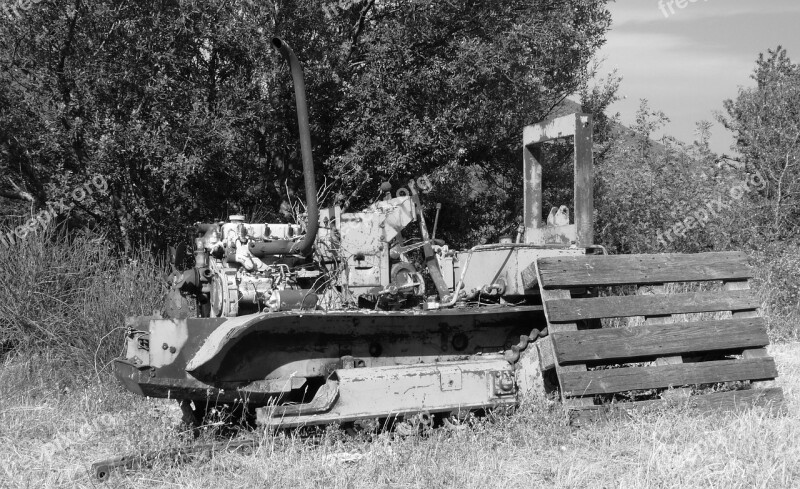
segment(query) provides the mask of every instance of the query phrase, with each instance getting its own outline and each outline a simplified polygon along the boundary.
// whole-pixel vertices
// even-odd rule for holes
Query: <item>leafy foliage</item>
[[[502,230],[514,221],[521,212],[521,170],[519,144],[521,127],[551,116],[567,95],[578,91],[587,80],[589,59],[601,44],[610,19],[601,2],[522,2],[515,0],[488,1],[402,2],[393,7],[376,8],[372,23],[353,53],[351,63],[355,66],[353,84],[347,86],[344,110],[353,115],[343,119],[333,133],[337,151],[330,161],[348,189],[359,195],[364,186],[377,186],[378,178],[403,181],[420,174],[428,175],[435,187],[431,197],[443,203],[444,233],[451,241],[465,245]]]
[[[651,109],[647,101],[642,99],[634,126],[629,129],[614,123],[607,125],[607,148],[596,160],[596,240],[618,253],[642,253],[664,251],[700,251],[713,247],[713,239],[705,226],[676,240],[662,236],[676,224],[703,207],[710,196],[708,190],[716,187],[714,179],[719,178],[714,157],[708,149],[708,133],[690,146],[668,137],[656,142],[650,138],[669,120],[663,112]]]
[[[753,78],[756,82],[756,87],[740,89],[737,99],[724,101],[728,117],[719,118],[737,138],[736,149],[741,155],[741,165],[746,171],[760,174],[766,182],[767,205],[752,208],[748,219],[741,219],[738,227],[752,230],[757,234],[753,238],[769,241],[796,237],[800,228],[800,66],[791,62],[785,49],[779,47],[759,56]]]
[[[278,210],[288,188],[300,188],[299,157],[291,82],[283,60],[270,47],[271,36],[285,36],[305,65],[318,174],[354,207],[377,196],[379,181],[387,179],[403,186],[408,178],[429,175],[437,190],[430,196],[444,203],[443,235],[461,243],[513,221],[520,208],[519,130],[523,125],[546,117],[568,95],[577,91],[587,78],[586,63],[601,44],[610,19],[603,0],[500,0],[379,2],[362,0],[334,10],[320,0],[297,0],[233,3],[222,1],[56,1],[37,4],[20,17],[0,19],[0,156],[8,180],[2,183],[5,211],[14,211],[14,202],[29,201],[36,209],[63,198],[98,174],[110,183],[107,194],[79,202],[70,217],[74,226],[95,225],[128,250],[151,242],[160,246],[182,236],[188,223],[222,218],[236,210],[275,222],[282,219]]]
[[[737,99],[724,102],[728,117],[719,118],[737,137],[736,149],[742,156],[735,158],[713,154],[708,145],[710,124],[702,122],[697,125],[696,140],[690,145],[666,137],[655,143],[650,136],[669,120],[663,112],[653,110],[643,100],[634,126],[628,130],[613,121],[601,129],[607,143],[597,158],[596,219],[597,240],[618,252],[631,253],[672,251],[695,252],[710,250],[743,249],[762,252],[778,241],[791,245],[797,234],[800,182],[798,163],[800,151],[800,69],[789,60],[785,50],[779,49],[759,56],[754,76],[756,87],[741,89]],[[686,220],[694,216],[708,218],[703,224]]]

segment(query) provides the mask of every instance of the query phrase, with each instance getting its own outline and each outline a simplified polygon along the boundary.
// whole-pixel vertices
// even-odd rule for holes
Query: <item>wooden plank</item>
[[[745,350],[743,353],[743,358],[747,359],[768,358],[770,357],[765,347]],[[750,288],[749,281],[745,280],[739,281],[724,282],[724,290],[749,290]],[[733,311],[731,315],[735,318],[749,318],[758,317],[759,315],[758,310],[752,311]],[[766,383],[762,382],[753,382],[753,387],[761,387]]]
[[[608,256],[596,255],[542,258],[538,260],[543,286],[548,289],[582,286],[602,286],[632,284],[638,285],[717,280],[747,279],[753,277],[753,269],[749,266],[747,254],[741,252],[717,252],[713,253],[685,254],[615,255]]]
[[[723,351],[762,347],[769,344],[765,322],[762,317],[737,319],[704,321],[685,323],[657,324],[627,328],[556,332],[551,335],[557,361],[563,364],[613,360],[634,360],[638,358],[676,355],[714,351]]]
[[[737,291],[695,292],[662,296],[620,296],[578,299],[547,300],[545,305],[549,321],[556,323],[563,322],[572,322],[588,319],[692,313],[726,311],[754,310],[761,304],[751,291]]]
[[[777,377],[777,371],[773,358],[759,359],[725,360],[686,364],[646,367],[632,367],[580,372],[565,372],[560,381],[564,394],[568,396],[584,396],[598,394],[671,387],[723,382],[772,379]]]
[[[555,362],[556,373],[560,384],[560,379],[565,375],[569,373],[586,373],[587,369],[585,365],[577,365],[564,366]],[[560,332],[577,331],[577,323],[550,324],[548,320],[548,329],[550,336],[555,332]],[[562,299],[570,297],[570,292],[566,290],[550,291],[542,290],[543,298],[557,298]],[[592,404],[591,399],[580,400],[576,403],[572,403],[569,405],[576,407],[584,406]],[[561,385],[562,399],[563,403],[567,401],[563,396],[564,390]],[[545,308],[546,318],[547,316],[547,309]],[[552,350],[552,341],[551,343],[551,352]]]
[[[750,290],[749,282],[746,280],[742,281],[725,282],[724,286],[724,290]],[[744,358],[766,358],[769,356],[765,348],[761,348],[744,351]],[[752,318],[760,316],[757,310],[751,310],[749,311],[733,311],[731,315],[735,318]]]
[[[638,295],[666,295],[666,287],[663,285],[653,285],[651,286],[639,286],[637,290]],[[658,324],[667,324],[672,322],[673,320],[671,315],[659,315],[655,316],[645,316],[645,325]],[[663,356],[657,359],[655,365],[670,365],[683,363],[683,357],[680,355],[674,355],[672,356]],[[689,395],[690,393],[688,389],[680,389],[679,395]]]
[[[666,289],[664,285],[651,285],[649,286],[639,286],[637,289],[637,295],[666,295]],[[645,324],[667,324],[672,322],[672,315],[651,315],[649,316],[645,316]]]
[[[749,283],[746,279],[742,281],[733,281],[724,283],[724,290],[729,291],[749,291],[750,289]],[[733,311],[733,316],[737,318],[753,318],[759,316],[757,309],[752,310],[740,311]]]
[[[551,324],[548,310],[545,306],[545,316],[548,323],[548,331],[550,336],[555,332],[577,331],[577,324],[573,322],[571,323]],[[554,300],[570,300],[571,295],[568,290],[556,290],[550,291],[540,288],[543,304],[547,301]],[[575,365],[563,366],[555,362],[556,373],[560,383],[563,376],[569,373],[585,373],[587,369],[585,365]],[[574,400],[565,399],[563,386],[560,386],[562,395],[562,401],[566,406],[573,407],[581,407],[593,405],[593,400],[590,398],[582,398]],[[552,342],[550,342],[552,351]],[[552,355],[554,359],[554,351]]]
[[[785,411],[783,388],[777,387],[765,389],[754,389],[712,393],[684,398],[632,402],[593,407],[570,411],[570,416],[574,424],[583,424],[589,422],[601,422],[617,419],[627,419],[639,414],[670,409],[688,408],[703,413],[737,412],[756,407],[766,407],[773,413],[780,413]]]

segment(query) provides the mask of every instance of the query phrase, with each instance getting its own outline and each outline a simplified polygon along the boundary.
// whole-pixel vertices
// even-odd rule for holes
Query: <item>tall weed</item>
[[[4,354],[40,355],[76,366],[91,366],[96,369],[106,365],[119,350],[123,333],[122,328],[125,315],[149,314],[160,305],[164,291],[162,268],[155,258],[142,251],[133,259],[123,259],[116,255],[113,247],[101,234],[85,230],[69,234],[64,227],[49,226],[6,247],[0,242],[0,322],[0,344]]]

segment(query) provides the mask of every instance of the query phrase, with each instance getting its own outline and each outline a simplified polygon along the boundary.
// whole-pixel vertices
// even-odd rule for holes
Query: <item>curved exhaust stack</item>
[[[280,38],[275,37],[271,40],[273,45],[286,60],[290,67],[294,86],[303,166],[305,189],[306,204],[308,215],[308,223],[306,234],[300,242],[286,241],[276,241],[269,243],[251,243],[251,251],[255,256],[297,254],[306,255],[310,252],[315,240],[319,225],[319,216],[313,159],[312,154],[308,112],[307,108],[305,88],[302,68],[291,47]]]

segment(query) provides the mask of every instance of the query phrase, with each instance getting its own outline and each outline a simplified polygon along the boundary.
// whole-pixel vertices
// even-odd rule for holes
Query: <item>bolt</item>
[[[510,375],[505,375],[500,382],[500,388],[505,391],[509,391],[513,389],[514,385],[513,379],[512,379]]]
[[[169,348],[170,353],[174,354],[176,352],[176,348],[173,346]]]

